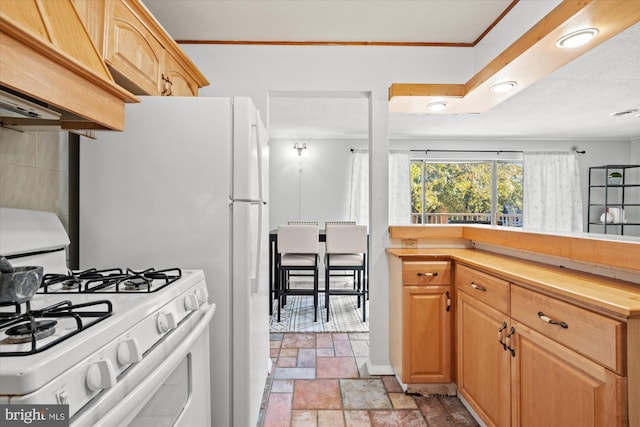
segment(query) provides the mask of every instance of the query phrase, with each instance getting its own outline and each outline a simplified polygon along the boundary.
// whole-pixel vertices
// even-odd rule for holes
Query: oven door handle
[[[201,307],[200,311],[205,313],[197,321],[195,328],[191,329],[185,339],[172,332],[167,336],[167,341],[171,340],[171,334],[179,339],[171,349],[175,351],[167,351],[166,345],[159,345],[143,358],[141,362],[133,366],[126,376],[113,387],[108,390],[109,395],[114,396],[118,399],[116,404],[108,407],[107,412],[100,415],[103,411],[92,408],[71,419],[71,427],[114,427],[126,425],[134,418],[142,407],[153,395],[167,377],[179,364],[189,352],[195,342],[207,328],[216,310],[216,305],[212,303],[211,305]],[[129,380],[136,369],[143,371],[145,377],[133,388]],[[150,372],[144,372],[145,368],[142,364],[155,363],[161,361],[157,366],[151,366]],[[124,394],[128,395],[126,399],[121,399]],[[174,332],[180,330],[179,326]]]

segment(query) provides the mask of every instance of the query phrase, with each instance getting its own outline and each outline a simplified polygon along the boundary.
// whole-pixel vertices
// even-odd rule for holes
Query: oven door
[[[202,316],[191,316],[183,321],[177,328],[145,355],[141,361],[134,365],[120,377],[114,386],[106,390],[71,419],[71,427],[118,427],[131,425],[136,427],[155,426],[211,426],[209,365],[209,323],[215,311],[215,304],[200,309]]]

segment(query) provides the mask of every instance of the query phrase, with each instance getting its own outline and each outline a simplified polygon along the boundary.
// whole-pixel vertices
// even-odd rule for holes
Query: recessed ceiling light
[[[490,87],[490,91],[497,93],[504,93],[509,91],[517,86],[517,82],[515,81],[507,81],[505,82],[501,82],[494,85]]]
[[[431,111],[440,111],[444,110],[447,106],[447,102],[441,101],[434,101],[436,102],[428,103],[427,108]]]
[[[562,37],[555,43],[556,47],[563,48],[574,48],[583,45],[587,43],[597,35],[599,31],[595,28],[589,28],[580,30],[567,34]]]

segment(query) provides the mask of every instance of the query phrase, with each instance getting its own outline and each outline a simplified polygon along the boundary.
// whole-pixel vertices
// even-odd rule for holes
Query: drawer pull
[[[417,275],[419,277],[435,277],[439,274],[436,272],[432,272],[424,273],[418,272]]]
[[[483,286],[478,285],[473,282],[471,282],[470,286],[474,289],[484,292],[488,291],[487,290],[487,288]]]
[[[540,319],[549,324],[556,325],[557,325],[565,329],[568,328],[568,324],[564,322],[560,321],[556,321],[552,319],[547,316],[542,312],[538,312],[538,315]]]
[[[507,350],[507,346],[505,342],[503,340],[503,333],[504,331],[507,327],[507,323],[505,322],[504,321],[501,327],[498,332],[499,343],[504,347],[502,348],[506,351]]]
[[[446,296],[447,300],[446,302],[447,304],[446,311],[449,312],[451,308],[451,299],[449,291],[446,291]]]

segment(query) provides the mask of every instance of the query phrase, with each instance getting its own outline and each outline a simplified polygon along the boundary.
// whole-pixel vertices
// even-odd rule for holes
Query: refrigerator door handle
[[[256,255],[255,269],[253,277],[251,277],[251,293],[254,294],[258,293],[260,275],[262,259],[261,252],[262,254],[262,244],[263,210],[263,206],[267,204],[264,201],[264,204],[258,202],[258,216],[257,239],[257,243],[255,248],[256,252],[255,257]]]
[[[230,203],[232,203],[239,202],[252,204],[256,205],[258,204],[262,205],[266,205],[267,203],[268,202],[260,199],[251,199],[235,198],[231,198],[229,199]]]
[[[263,126],[260,116],[260,113],[258,109],[255,109],[255,123],[251,124],[256,128],[255,138],[256,137],[257,162],[258,176],[258,196],[260,199],[264,199],[263,178],[263,167],[262,163],[263,157],[263,140],[262,136]]]

